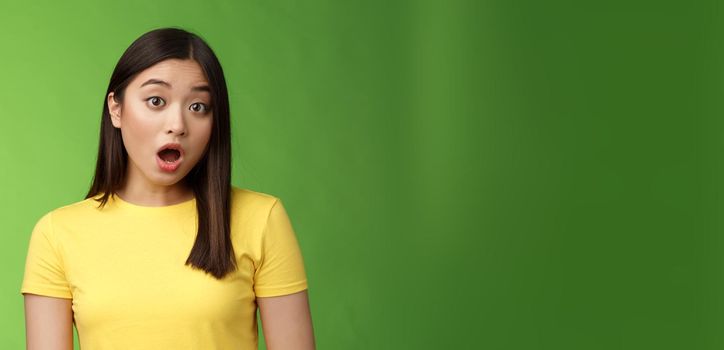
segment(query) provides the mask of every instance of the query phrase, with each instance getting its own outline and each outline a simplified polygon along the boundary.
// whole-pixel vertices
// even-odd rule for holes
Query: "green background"
[[[48,210],[83,199],[94,171],[103,96],[114,65],[127,46],[142,33],[161,26],[179,26],[201,34],[215,50],[225,70],[232,106],[235,185],[275,195],[284,201],[304,252],[316,338],[319,349],[720,349],[724,346],[723,211],[724,207],[724,103],[724,5],[716,1],[671,2],[651,1],[237,1],[13,2],[0,4],[0,203],[2,280],[0,284],[0,338],[3,348],[24,349],[23,299],[19,292],[29,235],[36,220]]]

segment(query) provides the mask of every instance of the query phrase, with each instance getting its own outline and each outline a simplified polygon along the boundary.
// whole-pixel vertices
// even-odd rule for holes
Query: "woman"
[[[281,200],[271,195],[231,186],[231,161],[229,103],[223,70],[211,48],[199,37],[182,29],[167,28],[150,31],[133,42],[120,59],[110,79],[102,114],[100,143],[94,180],[86,199],[48,212],[36,223],[30,241],[21,291],[25,299],[27,349],[73,349],[73,322],[83,350],[124,349],[248,349],[257,347],[256,311],[258,306],[268,349],[314,349],[314,342],[303,261],[294,232]]]

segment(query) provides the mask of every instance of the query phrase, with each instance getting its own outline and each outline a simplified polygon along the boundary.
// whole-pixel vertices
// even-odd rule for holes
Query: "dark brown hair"
[[[104,207],[110,196],[115,195],[123,184],[127,166],[128,156],[119,130],[112,125],[108,108],[107,97],[110,92],[114,92],[114,100],[121,102],[127,86],[140,72],[166,59],[192,59],[199,63],[211,87],[213,125],[206,153],[183,180],[193,188],[198,214],[198,229],[196,239],[185,265],[206,271],[219,280],[237,267],[230,236],[231,172],[230,115],[227,88],[222,68],[214,52],[199,36],[179,28],[160,28],[143,34],[128,47],[119,60],[111,76],[108,88],[104,97],[97,162],[94,178],[86,199],[102,194],[97,200],[100,208]]]

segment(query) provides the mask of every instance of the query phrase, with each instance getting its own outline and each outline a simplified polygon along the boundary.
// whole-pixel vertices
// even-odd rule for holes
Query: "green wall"
[[[281,197],[287,207],[305,256],[316,337],[319,349],[721,349],[724,345],[724,215],[724,36],[723,7],[719,2],[610,1],[606,2],[554,1],[102,1],[37,2],[16,0],[0,2],[0,259],[4,278],[0,284],[0,348],[24,348],[23,300],[19,292],[29,235],[36,220],[48,210],[82,199],[90,184],[97,148],[100,112],[111,71],[125,48],[142,33],[161,26],[179,26],[201,34],[216,51],[224,67],[230,93],[233,120],[234,184]]]

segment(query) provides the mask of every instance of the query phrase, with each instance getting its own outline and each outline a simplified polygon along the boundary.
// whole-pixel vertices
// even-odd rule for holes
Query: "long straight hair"
[[[108,93],[114,92],[114,99],[121,103],[128,84],[142,71],[166,59],[192,59],[199,63],[211,87],[213,125],[206,153],[182,181],[192,187],[196,200],[198,223],[196,240],[185,264],[204,271],[219,279],[236,269],[236,260],[230,236],[231,173],[230,118],[228,94],[222,67],[212,49],[199,36],[179,28],[160,28],[143,34],[126,49],[114,69],[104,99],[96,168],[94,178],[86,199],[103,194],[97,200],[101,209],[124,183],[128,160],[128,155],[119,130],[112,125],[107,100]]]

